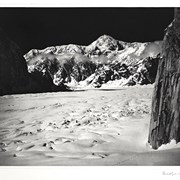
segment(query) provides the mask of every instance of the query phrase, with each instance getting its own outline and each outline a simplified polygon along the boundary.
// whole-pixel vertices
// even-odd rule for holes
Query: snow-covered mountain
[[[28,66],[28,70],[31,75],[41,77],[47,79],[57,86],[64,84],[76,86],[84,86],[101,87],[103,83],[108,83],[108,81],[120,80],[122,82],[118,85],[127,85],[144,84],[153,83],[155,78],[158,62],[159,61],[162,48],[162,41],[141,43],[137,42],[130,43],[117,40],[107,35],[103,35],[89,45],[87,46],[83,46],[71,44],[67,45],[57,46],[48,47],[42,50],[34,49],[30,50],[27,54],[24,55]]]
[[[73,44],[58,46],[54,46],[48,47],[42,50],[34,49],[31,50],[26,54],[24,56],[27,62],[29,61],[38,55],[43,54],[47,54],[60,55],[66,53],[73,53],[71,54],[77,53],[90,57],[104,55],[110,58],[114,56],[116,56],[116,60],[121,61],[124,59],[135,59],[133,58],[139,59],[149,57],[155,57],[161,52],[162,48],[162,41],[148,42],[143,43],[137,42],[130,43],[117,40],[116,40],[110,36],[106,35],[102,35],[104,36],[100,36],[96,41],[87,46],[82,46]]]

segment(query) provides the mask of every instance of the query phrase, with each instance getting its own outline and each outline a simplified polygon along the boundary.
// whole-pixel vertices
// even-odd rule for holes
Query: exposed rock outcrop
[[[180,142],[180,13],[180,9],[177,9],[175,15],[176,13],[175,19],[170,25],[167,29],[164,39],[163,52],[163,59],[160,61],[157,74],[155,85],[153,98],[152,105],[152,111],[150,124],[149,137],[148,141],[152,146],[155,150],[163,144],[169,143],[173,138],[176,142]]]
[[[83,84],[87,86],[96,87],[101,87],[104,83],[105,85],[108,81],[112,81],[119,80],[119,86],[131,86],[139,84],[139,85],[150,84],[154,83],[155,81],[156,74],[159,61],[160,60],[161,60],[160,56],[155,57],[157,58],[151,58],[149,57],[141,60],[136,63],[130,64],[123,61],[123,63],[118,63],[104,64],[98,65],[96,70],[94,74],[83,82],[80,82],[80,84]]]
[[[45,86],[44,88],[48,88],[53,89],[51,90],[57,89],[57,91],[63,88],[68,89],[65,83],[72,82],[70,81],[74,80],[78,82],[83,80],[90,76],[95,70],[96,69],[96,65],[86,57],[83,56],[79,54],[70,55],[72,54],[65,54],[67,55],[56,56],[50,55],[52,56],[38,56],[38,58],[32,64],[30,60],[28,63],[28,70],[31,75],[36,81],[38,80],[41,84]]]

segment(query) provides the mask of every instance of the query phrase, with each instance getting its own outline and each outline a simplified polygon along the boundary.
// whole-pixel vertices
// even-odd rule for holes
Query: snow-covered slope
[[[86,165],[109,165],[124,166],[129,165],[134,166],[139,165],[143,166],[148,165],[175,166],[180,165],[180,148],[179,144],[170,144],[169,150],[167,145],[157,150],[151,149],[147,143],[153,86],[149,85],[146,86],[136,86],[127,88],[125,87],[110,89],[96,89],[84,91],[71,92],[49,93],[18,95],[13,95],[0,97],[0,135],[1,139],[0,144],[0,166],[13,165],[38,165],[49,166],[53,165],[72,166],[77,165],[81,166]]]
[[[154,42],[143,43],[135,42],[127,45],[125,49],[117,53],[118,60],[123,60],[131,62],[131,61],[138,60],[144,58],[151,57],[155,57],[159,54],[161,53],[162,49],[162,43],[161,41],[158,41]]]

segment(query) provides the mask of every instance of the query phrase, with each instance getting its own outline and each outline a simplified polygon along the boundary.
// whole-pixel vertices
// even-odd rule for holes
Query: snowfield
[[[45,93],[33,94],[9,95],[0,97],[0,165],[89,165],[113,165],[117,166],[136,165],[180,165],[180,145],[173,142],[169,145],[164,145],[157,150],[153,150],[147,143],[151,108],[151,100],[153,89],[153,85],[145,86],[123,87],[105,87],[98,89],[79,90],[71,92]]]

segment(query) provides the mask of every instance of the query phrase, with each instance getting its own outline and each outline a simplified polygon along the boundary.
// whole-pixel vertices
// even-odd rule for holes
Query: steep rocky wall
[[[0,29],[0,95],[25,92],[24,91],[24,90],[28,84],[28,75],[26,62],[18,46],[8,38],[4,32]]]
[[[155,150],[163,144],[167,144],[174,138],[178,143],[180,140],[180,19],[177,13],[180,10],[175,10],[175,19],[167,29],[164,39],[163,50],[163,59],[159,63],[154,90],[152,105],[152,111],[150,125],[149,136],[148,141]]]

